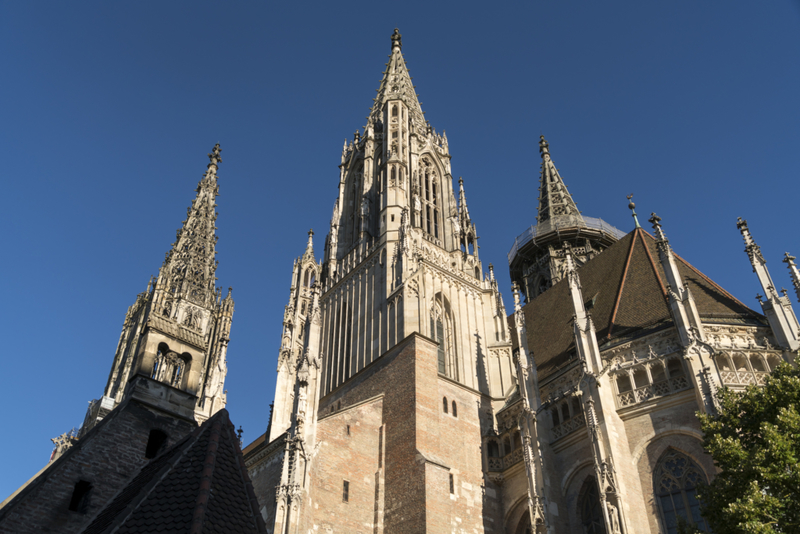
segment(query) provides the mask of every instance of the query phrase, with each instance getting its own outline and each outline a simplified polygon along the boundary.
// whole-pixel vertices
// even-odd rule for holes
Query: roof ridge
[[[263,518],[260,513],[258,501],[254,491],[253,485],[248,473],[239,439],[232,439],[234,446],[234,450],[239,453],[236,455],[240,478],[244,486],[247,493],[248,503],[254,517],[257,529],[259,533],[267,534],[266,525]],[[233,438],[232,432],[236,432],[235,427],[228,417],[228,423],[226,426],[230,437]]]
[[[205,517],[205,513],[208,507],[209,498],[211,491],[211,484],[216,466],[216,458],[219,447],[219,439],[224,421],[227,417],[227,410],[222,409],[218,412],[214,421],[210,429],[209,441],[203,466],[203,470],[200,477],[200,484],[190,529],[190,534],[202,534]]]
[[[666,297],[668,293],[664,284],[661,278],[656,265],[651,254],[648,246],[643,237],[642,242],[646,253],[662,291],[662,294]],[[648,232],[640,227],[638,230],[646,234],[651,238],[656,239]]]
[[[607,339],[611,339],[614,324],[621,300],[627,275],[636,241],[637,234],[634,229],[633,235],[627,257],[621,280],[617,294],[615,304],[609,324],[607,336]]]
[[[132,477],[121,488],[105,505],[82,532],[85,534],[99,520],[100,516],[114,504],[136,480],[140,476],[150,467],[155,465],[159,461],[164,461],[165,463],[157,467],[150,479],[142,488],[138,490],[121,511],[113,517],[108,526],[96,532],[100,533],[116,531],[120,526],[124,525],[127,520],[172,471],[172,470],[196,441],[200,438],[204,429],[201,425],[149,463],[145,465]]]

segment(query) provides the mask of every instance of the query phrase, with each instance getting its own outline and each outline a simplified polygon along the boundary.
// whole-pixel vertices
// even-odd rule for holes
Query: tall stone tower
[[[224,407],[226,403],[224,384],[227,371],[226,354],[234,306],[230,289],[226,297],[222,299],[220,289],[215,287],[216,255],[216,198],[218,194],[217,173],[221,151],[217,143],[209,157],[210,162],[197,188],[197,196],[187,211],[187,217],[177,235],[172,249],[168,252],[154,284],[152,278],[145,293],[139,294],[127,313],[107,384],[102,399],[91,401],[81,432],[82,436],[123,400],[130,380],[137,375],[147,376],[197,397],[193,415],[199,424]]]
[[[564,278],[566,270],[566,258],[562,247],[563,243],[570,243],[573,260],[577,266],[581,266],[626,234],[599,218],[583,216],[579,210],[551,157],[548,143],[542,135],[539,144],[539,149],[542,159],[538,204],[537,225],[532,226],[517,238],[509,254],[509,265],[512,282],[517,283],[527,300],[533,299]]]
[[[387,531],[425,531],[433,520],[449,524],[456,515],[467,517],[484,483],[481,456],[481,434],[493,431],[493,414],[514,386],[511,344],[504,306],[490,265],[486,277],[478,253],[476,227],[467,208],[464,180],[459,179],[458,200],[454,189],[447,136],[436,132],[425,119],[402,54],[401,34],[396,30],[391,38],[391,54],[366,125],[343,149],[339,169],[339,185],[322,262],[315,261],[310,234],[305,254],[295,262],[289,304],[284,318],[274,410],[268,434],[245,451],[248,464],[267,522],[278,532],[304,531],[318,524],[338,525],[335,531],[354,531],[367,522]],[[431,429],[450,427],[449,438],[474,445],[468,451],[451,448]],[[462,482],[471,494],[460,501],[463,511],[449,506],[451,493],[461,492]],[[330,518],[346,502],[341,523]],[[478,514],[471,519],[476,529],[485,520]],[[435,507],[450,507],[437,515],[430,512]],[[339,466],[340,458],[358,456]],[[352,503],[364,499],[363,509]]]

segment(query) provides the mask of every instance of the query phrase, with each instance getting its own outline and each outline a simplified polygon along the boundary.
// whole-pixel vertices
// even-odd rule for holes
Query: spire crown
[[[544,135],[540,135],[539,147],[539,151],[541,156],[544,161],[550,159],[549,148],[549,144],[545,139]]]
[[[218,164],[222,162],[221,155],[221,150],[220,145],[221,144],[217,143],[212,150],[208,155],[210,162],[208,166],[209,168],[213,165],[214,166],[218,166]]]
[[[402,37],[399,32],[398,28],[395,28],[393,34],[391,35],[392,47],[392,52],[396,48],[401,51],[402,47]]]

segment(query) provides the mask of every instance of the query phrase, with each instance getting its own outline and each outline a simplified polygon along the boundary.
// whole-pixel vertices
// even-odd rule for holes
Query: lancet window
[[[594,477],[588,477],[584,483],[579,495],[578,502],[579,514],[582,527],[584,532],[588,534],[606,534],[605,523],[598,492],[598,485]]]
[[[439,295],[431,311],[431,337],[439,343],[437,352],[438,372],[451,378],[458,379],[458,377],[455,354],[454,335],[452,317],[446,304]]]
[[[436,240],[441,239],[442,229],[441,230],[442,217],[441,212],[442,208],[441,191],[441,184],[438,175],[433,164],[427,159],[422,159],[420,163],[420,177],[422,193],[421,197],[421,226],[424,232]]]
[[[654,491],[659,508],[663,524],[668,534],[677,534],[679,521],[683,520],[690,525],[703,532],[708,532],[709,528],[700,514],[700,507],[696,492],[697,485],[707,482],[705,475],[698,465],[688,456],[670,447],[662,456],[654,471]]]

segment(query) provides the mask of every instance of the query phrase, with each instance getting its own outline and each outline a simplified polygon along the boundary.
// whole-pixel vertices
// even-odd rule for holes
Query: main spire
[[[543,161],[541,169],[540,182],[540,191],[538,213],[537,219],[540,224],[558,217],[574,217],[578,219],[578,224],[583,224],[584,222],[577,207],[552,160],[549,151],[549,144],[541,134],[539,144],[541,156]]]
[[[381,120],[383,107],[388,100],[400,99],[407,105],[412,119],[420,125],[425,125],[425,119],[410,75],[401,51],[402,47],[401,35],[396,27],[391,37],[392,46],[390,59],[386,66],[374,103],[368,118],[368,124],[373,125]]]
[[[216,144],[209,156],[210,162],[196,190],[197,196],[187,211],[187,216],[182,228],[177,231],[176,240],[172,248],[167,254],[161,270],[160,277],[166,277],[167,292],[173,298],[184,298],[201,306],[212,307],[216,298],[215,287],[215,273],[217,265],[215,258],[215,246],[217,238],[215,234],[216,208],[215,198],[218,194],[217,173],[218,165],[222,161],[220,145]]]

